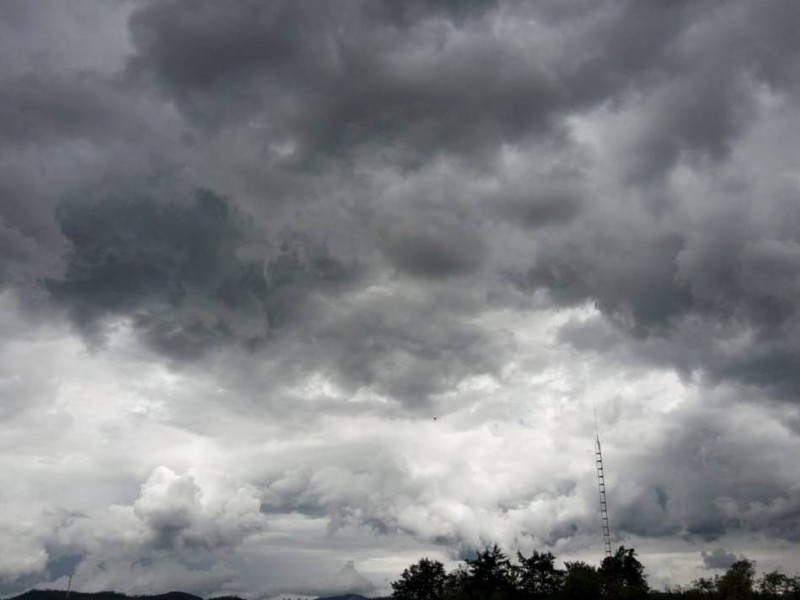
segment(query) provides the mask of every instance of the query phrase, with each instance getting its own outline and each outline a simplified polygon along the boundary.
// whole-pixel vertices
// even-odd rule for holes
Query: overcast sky
[[[800,38],[800,2],[544,1],[119,2],[5,0],[0,9],[0,595],[45,585],[86,591],[232,593],[258,598],[354,592],[378,595],[408,565],[426,555],[452,565],[485,544],[600,562],[602,549],[594,464],[594,408],[603,443],[614,544],[636,547],[655,587],[715,574],[743,554],[758,561],[758,569],[800,570]]]

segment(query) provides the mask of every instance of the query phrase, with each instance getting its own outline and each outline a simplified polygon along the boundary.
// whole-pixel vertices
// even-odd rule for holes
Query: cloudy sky
[[[712,575],[743,553],[765,569],[800,570],[800,47],[800,4],[793,0],[762,2],[541,1],[126,2],[6,0],[0,8],[0,595],[44,585],[89,591],[235,593],[254,598],[354,591],[378,595],[409,564],[426,555],[451,565],[486,544],[599,562],[602,554],[593,454],[595,409],[605,454],[614,543],[637,547],[655,587]]]

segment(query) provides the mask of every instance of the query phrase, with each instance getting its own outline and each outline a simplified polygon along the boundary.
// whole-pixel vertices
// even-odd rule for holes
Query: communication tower
[[[595,415],[595,446],[596,466],[600,505],[600,513],[605,555],[608,557],[612,557],[610,527],[608,512],[608,507],[601,446],[597,425],[596,413]]]

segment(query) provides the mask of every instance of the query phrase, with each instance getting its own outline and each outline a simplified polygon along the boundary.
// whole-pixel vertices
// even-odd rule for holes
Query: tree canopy
[[[514,561],[496,544],[479,552],[448,573],[441,562],[425,558],[405,569],[399,579],[391,584],[395,600],[636,600],[650,598],[665,600],[800,600],[800,576],[791,577],[775,570],[756,577],[755,563],[745,558],[738,560],[721,576],[697,579],[691,585],[660,591],[652,590],[648,584],[645,569],[634,549],[620,546],[612,556],[604,558],[597,567],[584,561],[565,562],[563,570],[558,567],[553,553],[534,551],[527,557],[518,551]]]
[[[441,562],[424,558],[417,563],[404,570],[399,580],[392,583],[393,597],[398,600],[440,600],[444,595],[447,576],[444,566]]]

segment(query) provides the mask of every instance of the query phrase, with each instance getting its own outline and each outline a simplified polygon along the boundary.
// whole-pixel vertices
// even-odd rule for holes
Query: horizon
[[[615,551],[608,552],[599,565],[592,565],[584,561],[563,561],[564,569],[559,569],[556,556],[549,552],[533,552],[531,556],[510,556],[495,544],[465,560],[448,573],[441,562],[424,558],[407,567],[396,581],[391,582],[392,593],[388,596],[366,596],[343,587],[333,596],[301,596],[313,600],[348,600],[359,598],[366,600],[437,598],[455,598],[494,597],[572,599],[616,597],[644,598],[653,597],[677,600],[684,598],[711,597],[726,599],[736,597],[758,598],[795,597],[800,591],[800,573],[792,575],[775,568],[770,572],[758,572],[756,562],[743,556],[716,556],[718,564],[729,564],[724,573],[699,578],[686,585],[667,584],[661,591],[649,586],[646,566],[641,563],[635,549],[621,546]],[[73,595],[84,600],[107,600],[115,598],[149,600],[203,599],[198,595],[175,590],[143,595],[129,595],[111,590],[87,593],[71,589],[71,577],[66,590],[34,588],[5,600],[55,600],[55,595],[64,594],[67,599]],[[248,600],[237,595],[212,596],[207,600]],[[350,560],[344,569],[354,569]]]
[[[205,597],[237,595],[255,600],[333,595],[340,589],[381,597],[408,566],[426,555],[450,568],[493,543],[514,552],[550,551],[561,561],[601,562],[604,546],[594,454],[595,431],[602,441],[612,545],[635,548],[655,589],[721,573],[741,555],[756,561],[758,571],[800,572],[800,101],[800,2],[731,2],[336,0],[325,2],[147,0],[44,2],[6,0],[0,11],[0,598],[43,585],[138,594],[176,588]]]

